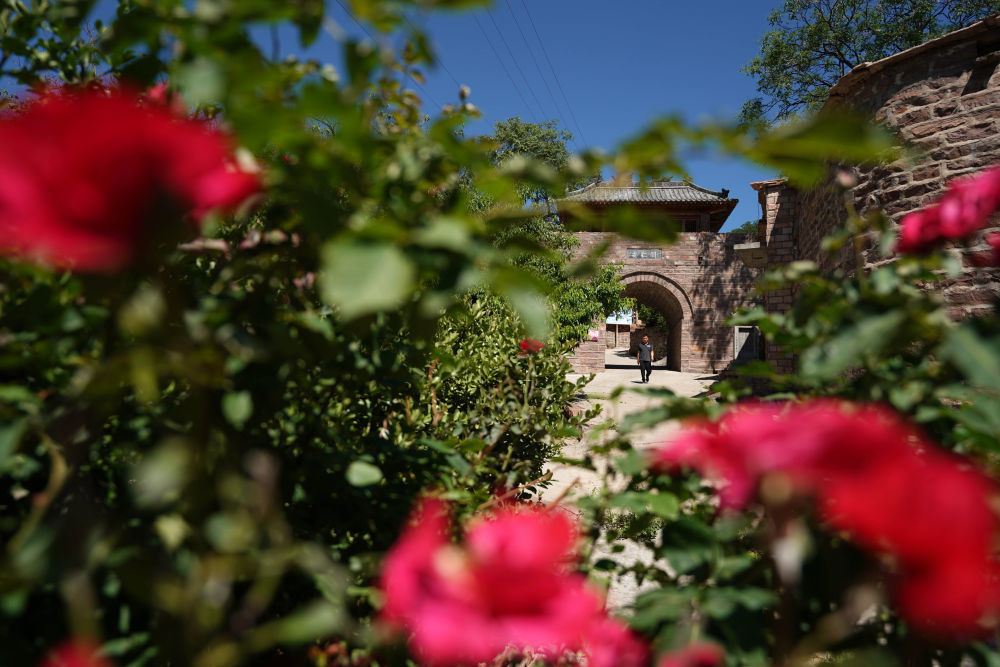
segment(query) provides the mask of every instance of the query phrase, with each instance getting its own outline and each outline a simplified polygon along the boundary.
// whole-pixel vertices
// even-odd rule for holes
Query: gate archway
[[[683,343],[687,334],[686,329],[690,327],[692,312],[690,300],[685,292],[674,282],[662,275],[654,272],[643,271],[627,274],[621,279],[624,286],[623,294],[656,310],[663,315],[668,325],[667,352],[667,370],[681,371],[684,365],[683,352],[684,347]]]

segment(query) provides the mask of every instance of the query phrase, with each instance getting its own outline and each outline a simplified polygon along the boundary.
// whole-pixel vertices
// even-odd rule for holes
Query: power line
[[[573,108],[569,101],[561,84],[560,80],[544,45],[544,41],[541,38],[526,4],[525,0],[520,0],[527,16],[547,62],[562,96],[565,102],[575,126],[585,144],[589,144],[586,139],[582,129],[573,112]]]
[[[433,64],[438,65],[447,73],[457,88],[460,88],[462,84],[456,78],[449,69],[444,62],[443,57],[438,56]],[[420,29],[412,23],[406,16],[403,16],[403,20],[416,32]]]
[[[366,26],[359,21],[341,0],[336,0],[347,16],[351,18],[373,42],[378,43],[376,37],[368,30]],[[440,109],[442,106],[420,83],[417,79],[410,74],[404,67],[403,72],[408,79],[437,107]]]
[[[482,24],[476,14],[472,15],[480,29],[490,48],[503,69],[512,85],[525,107],[529,114],[534,118],[534,113],[524,97],[510,72],[504,63]],[[535,120],[537,123],[537,116]]]
[[[541,117],[544,119],[545,113],[543,108],[528,80],[520,66],[513,52],[493,16],[492,11],[488,11],[487,14],[492,22],[509,54],[515,66],[521,75],[526,87],[537,105],[541,113]]]
[[[556,115],[560,116],[562,113],[557,102],[533,52],[517,17],[513,10],[509,0],[504,0],[510,14],[518,31],[521,36],[527,51],[547,91],[556,111]]]

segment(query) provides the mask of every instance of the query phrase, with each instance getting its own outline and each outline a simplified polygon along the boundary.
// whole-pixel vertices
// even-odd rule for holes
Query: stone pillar
[[[763,218],[759,233],[766,247],[766,268],[769,270],[796,260],[798,251],[795,224],[799,192],[788,185],[784,178],[752,184],[757,191],[763,211]],[[795,295],[792,287],[768,292],[765,296],[765,310],[770,313],[785,313],[792,307]],[[773,365],[777,371],[785,373],[792,372],[796,366],[794,357],[769,340],[766,345],[766,357]]]

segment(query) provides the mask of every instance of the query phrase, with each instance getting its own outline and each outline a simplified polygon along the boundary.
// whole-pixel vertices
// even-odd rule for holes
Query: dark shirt
[[[652,356],[653,348],[652,344],[646,344],[640,343],[638,346],[638,353],[640,361],[652,361]]]

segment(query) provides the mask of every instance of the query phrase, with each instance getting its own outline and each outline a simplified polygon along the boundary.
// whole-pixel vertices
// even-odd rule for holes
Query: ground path
[[[609,368],[595,376],[584,390],[585,396],[575,409],[584,409],[592,405],[601,405],[601,414],[589,424],[581,441],[566,444],[562,452],[566,458],[582,459],[589,449],[618,435],[614,430],[594,431],[594,427],[610,419],[617,424],[628,414],[638,412],[656,405],[659,399],[633,392],[628,389],[647,387],[666,387],[681,396],[696,396],[703,393],[718,378],[714,375],[682,373],[655,366],[648,384],[641,384],[638,366],[620,350],[607,350],[608,366],[620,365],[620,368]],[[551,469],[553,473],[552,485],[542,493],[542,501],[550,501],[563,496],[561,504],[571,506],[574,499],[591,494],[601,486],[601,477],[593,471],[571,466],[556,464]],[[665,422],[651,428],[629,434],[632,444],[639,449],[647,449],[661,443],[677,430],[677,422]],[[595,558],[611,557],[618,562],[631,563],[640,560],[650,563],[652,556],[648,549],[635,543],[627,543],[625,551],[611,556],[609,545],[599,545],[595,550]],[[632,580],[613,582],[608,591],[608,606],[617,609],[629,604],[640,590]],[[626,389],[616,398],[611,400],[610,396],[618,386]],[[570,373],[567,378],[573,382],[582,376]],[[597,461],[599,466],[606,462]]]

